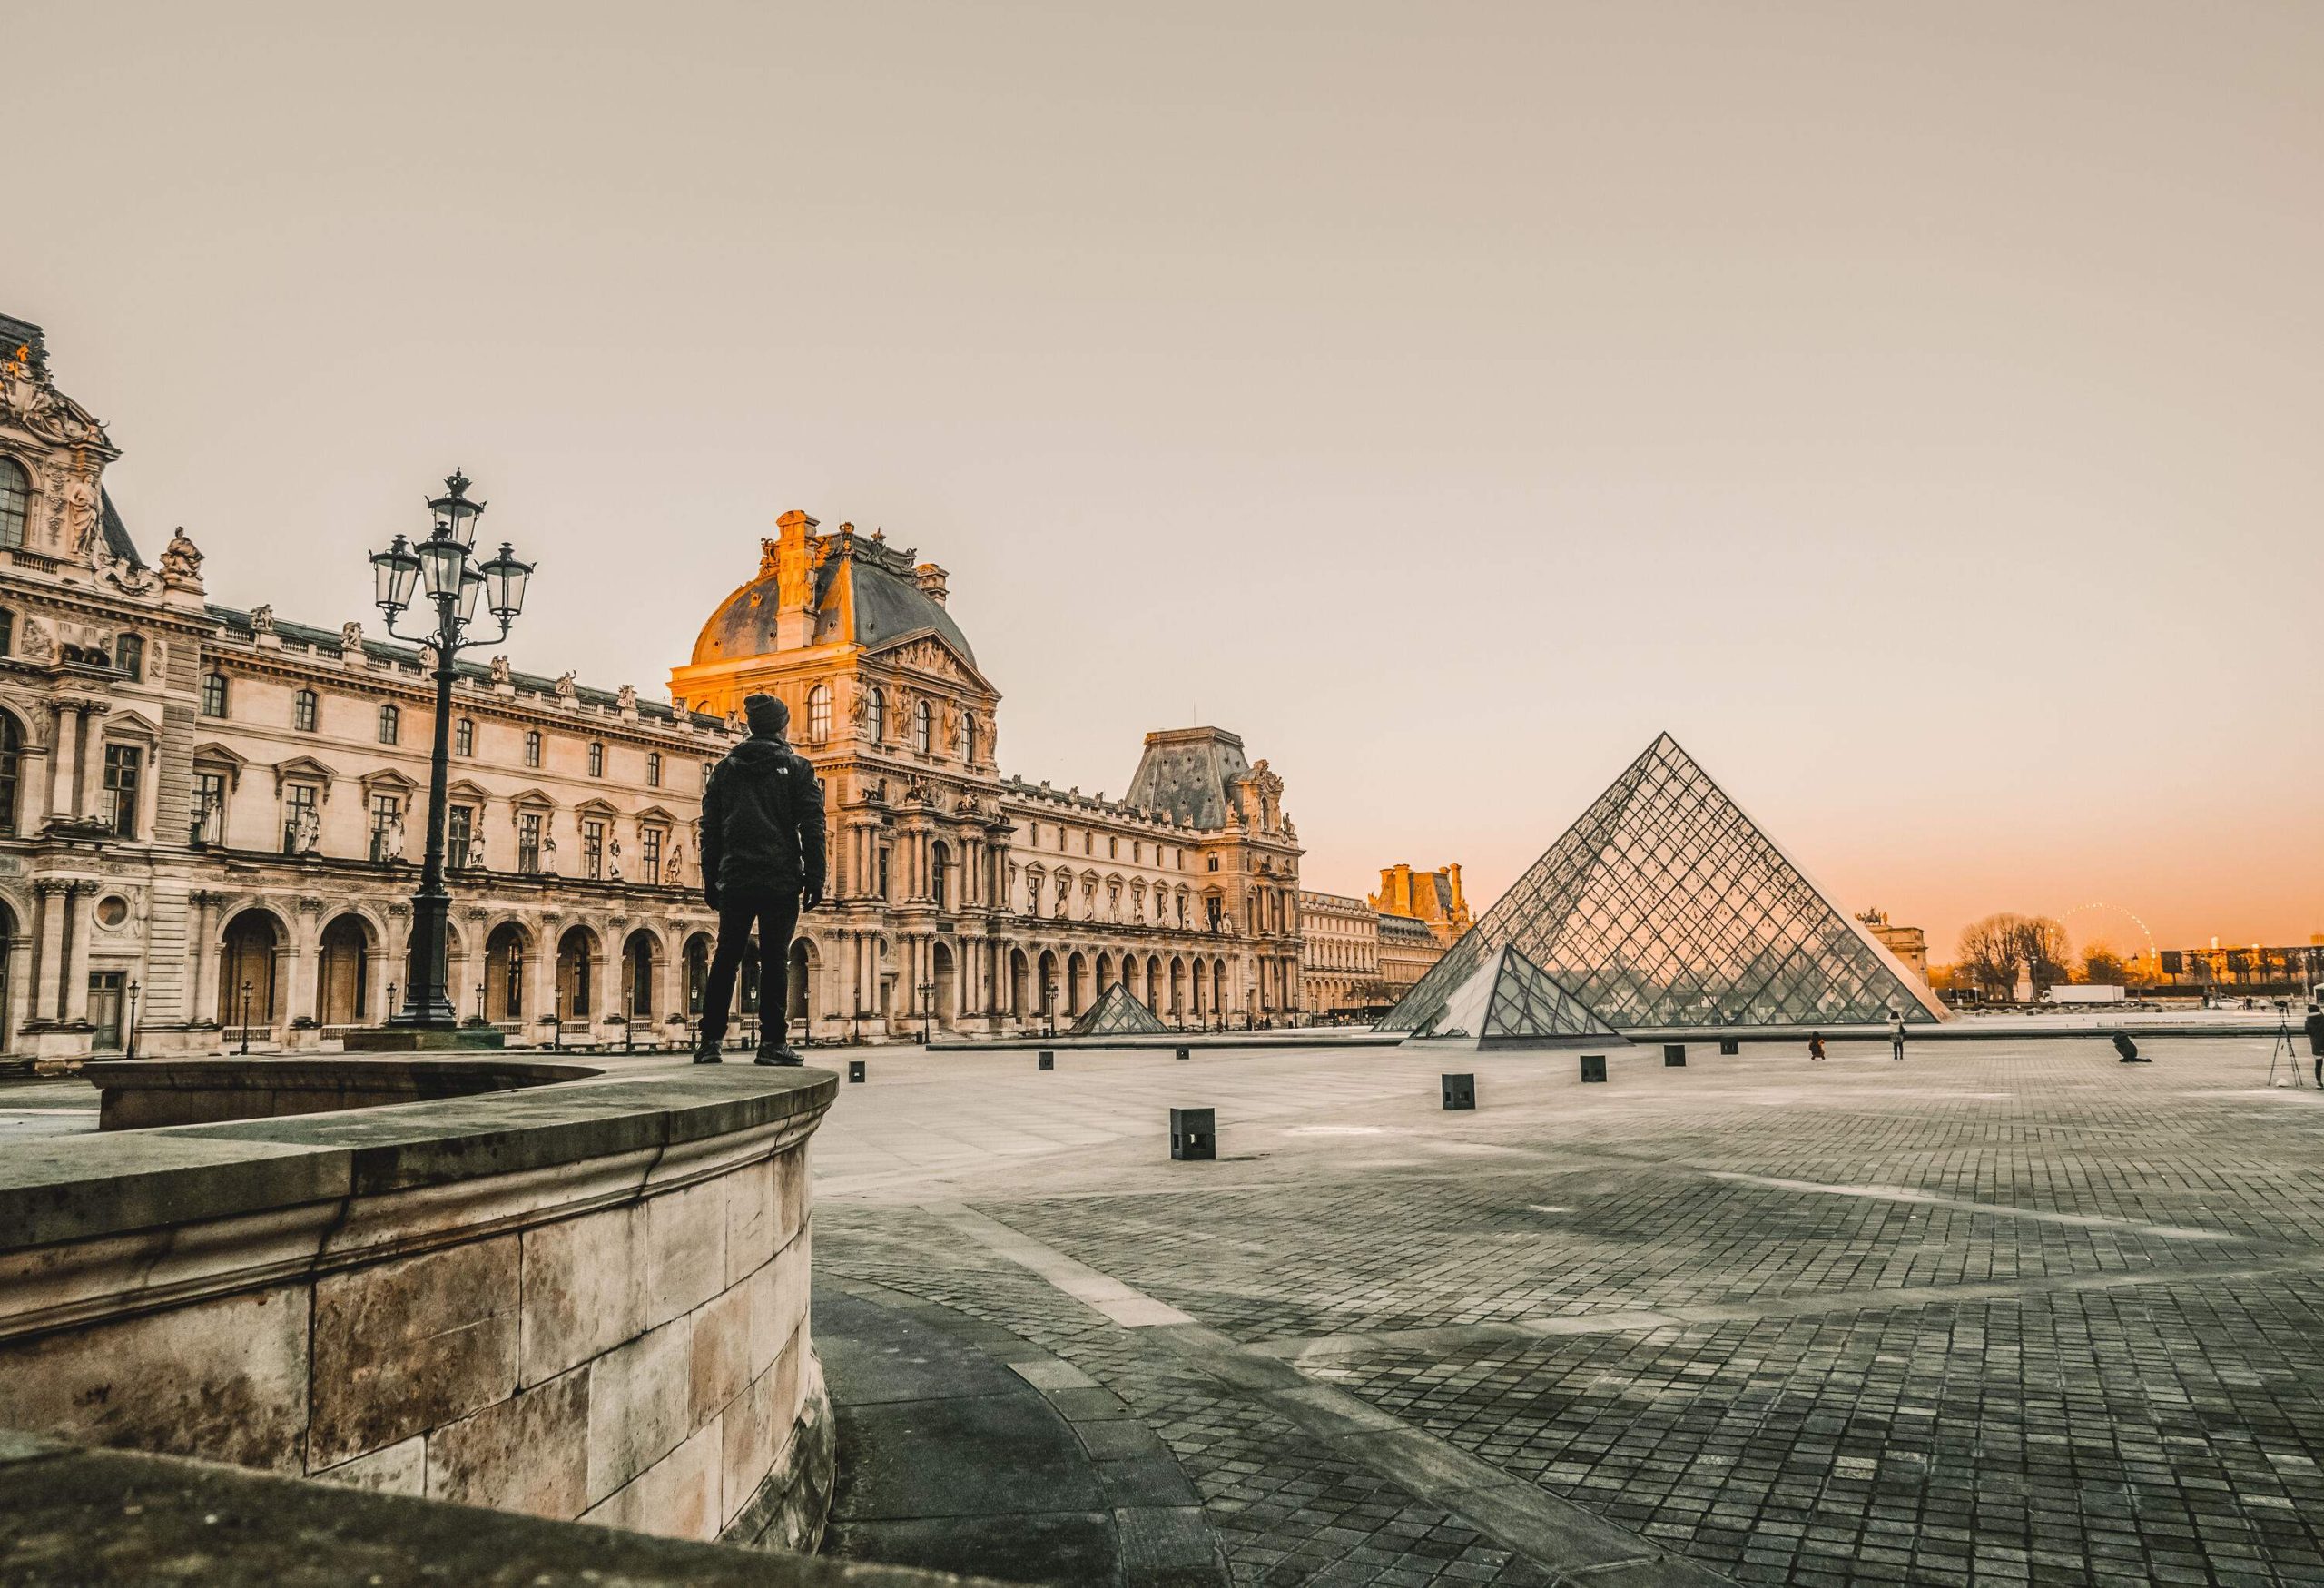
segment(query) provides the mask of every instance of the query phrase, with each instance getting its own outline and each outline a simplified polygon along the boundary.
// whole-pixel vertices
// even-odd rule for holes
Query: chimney
[[[777,650],[801,649],[812,643],[814,622],[814,568],[817,520],[803,511],[794,508],[781,515],[777,520],[778,535],[773,552],[776,582],[777,612],[774,631]]]
[[[947,570],[931,562],[919,564],[913,570],[916,583],[921,591],[940,607],[947,605]]]

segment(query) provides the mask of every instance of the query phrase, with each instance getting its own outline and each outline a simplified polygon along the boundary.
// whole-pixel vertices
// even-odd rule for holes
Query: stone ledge
[[[558,1082],[590,1080],[605,1072],[591,1066],[468,1058],[341,1058],[261,1059],[209,1057],[105,1061],[85,1064],[80,1073],[101,1091],[101,1131],[236,1121],[489,1094]]]
[[[0,1253],[453,1182],[676,1147],[766,1126],[793,1125],[804,1134],[836,1096],[837,1077],[822,1070],[688,1069],[355,1110],[30,1141],[0,1149]]]
[[[0,1514],[0,1578],[11,1588],[84,1588],[265,1583],[271,1588],[335,1588],[352,1582],[399,1588],[456,1583],[483,1588],[572,1588],[618,1582],[631,1588],[974,1588],[974,1580],[916,1570],[842,1563],[764,1551],[678,1541],[262,1474],[181,1458],[77,1448],[59,1442],[0,1431],[0,1481],[10,1499]]]

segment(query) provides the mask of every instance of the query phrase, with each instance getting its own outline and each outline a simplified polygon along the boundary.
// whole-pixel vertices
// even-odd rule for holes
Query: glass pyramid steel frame
[[[1072,1036],[1163,1033],[1169,1029],[1120,981],[1109,983],[1094,1004],[1079,1017],[1071,1029]]]
[[[1527,958],[1513,943],[1505,943],[1492,952],[1468,981],[1449,991],[1443,1009],[1416,1036],[1472,1041],[1480,1049],[1565,1044],[1608,1040],[1627,1045],[1625,1040]]]
[[[1441,1018],[1449,999],[1504,944],[1513,944],[1581,1003],[1620,1030],[1753,1025],[1786,1026],[1940,1021],[1945,1014],[1935,996],[1844,911],[1837,908],[1667,733],[1659,737],[1379,1022],[1380,1031],[1422,1031]]]

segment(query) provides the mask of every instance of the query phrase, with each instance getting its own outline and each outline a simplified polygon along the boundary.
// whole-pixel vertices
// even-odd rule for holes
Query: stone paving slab
[[[1768,1050],[1672,1069],[1615,1061],[1610,1085],[1581,1088],[1559,1061],[1479,1061],[1480,1110],[1443,1115],[1433,1060],[1389,1050],[1177,1065],[1118,1055],[1107,1070],[1019,1077],[990,1060],[924,1059],[881,1090],[852,1088],[819,1138],[818,1261],[1004,1327],[1091,1379],[1176,1455],[1240,1583],[1667,1581],[1669,1566],[1605,1556],[1561,1568],[1556,1537],[1482,1533],[1448,1500],[1487,1492],[1546,1498],[1701,1569],[1750,1583],[2324,1583],[2324,1098],[2266,1087],[2265,1041],[2156,1040],[2153,1066],[2116,1068],[2100,1042],[1958,1043],[1892,1066],[1884,1050],[1840,1046],[1824,1066]],[[1160,1148],[1160,1110],[1177,1102],[1219,1109],[1222,1159],[1174,1165]],[[1300,1415],[1318,1406],[1357,1407],[1339,1427]],[[940,1117],[944,1135],[922,1152],[912,1129]]]

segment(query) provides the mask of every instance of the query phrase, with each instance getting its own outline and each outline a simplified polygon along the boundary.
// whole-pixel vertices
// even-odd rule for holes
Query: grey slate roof
[[[123,559],[135,568],[143,568],[145,565],[110,495],[101,488],[101,528],[106,549],[111,556]]]
[[[1144,753],[1126,797],[1127,803],[1207,831],[1224,827],[1232,799],[1229,789],[1251,771],[1239,735],[1208,726],[1159,732],[1147,735]]]
[[[813,644],[842,642],[875,646],[919,631],[933,631],[974,667],[974,654],[964,634],[944,607],[921,591],[910,576],[881,566],[871,554],[831,556],[819,569]],[[694,653],[696,663],[773,654],[778,607],[777,577],[770,574],[735,590],[705,624]],[[852,607],[854,633],[841,633],[842,611]],[[841,580],[847,581],[852,602],[842,601]]]

